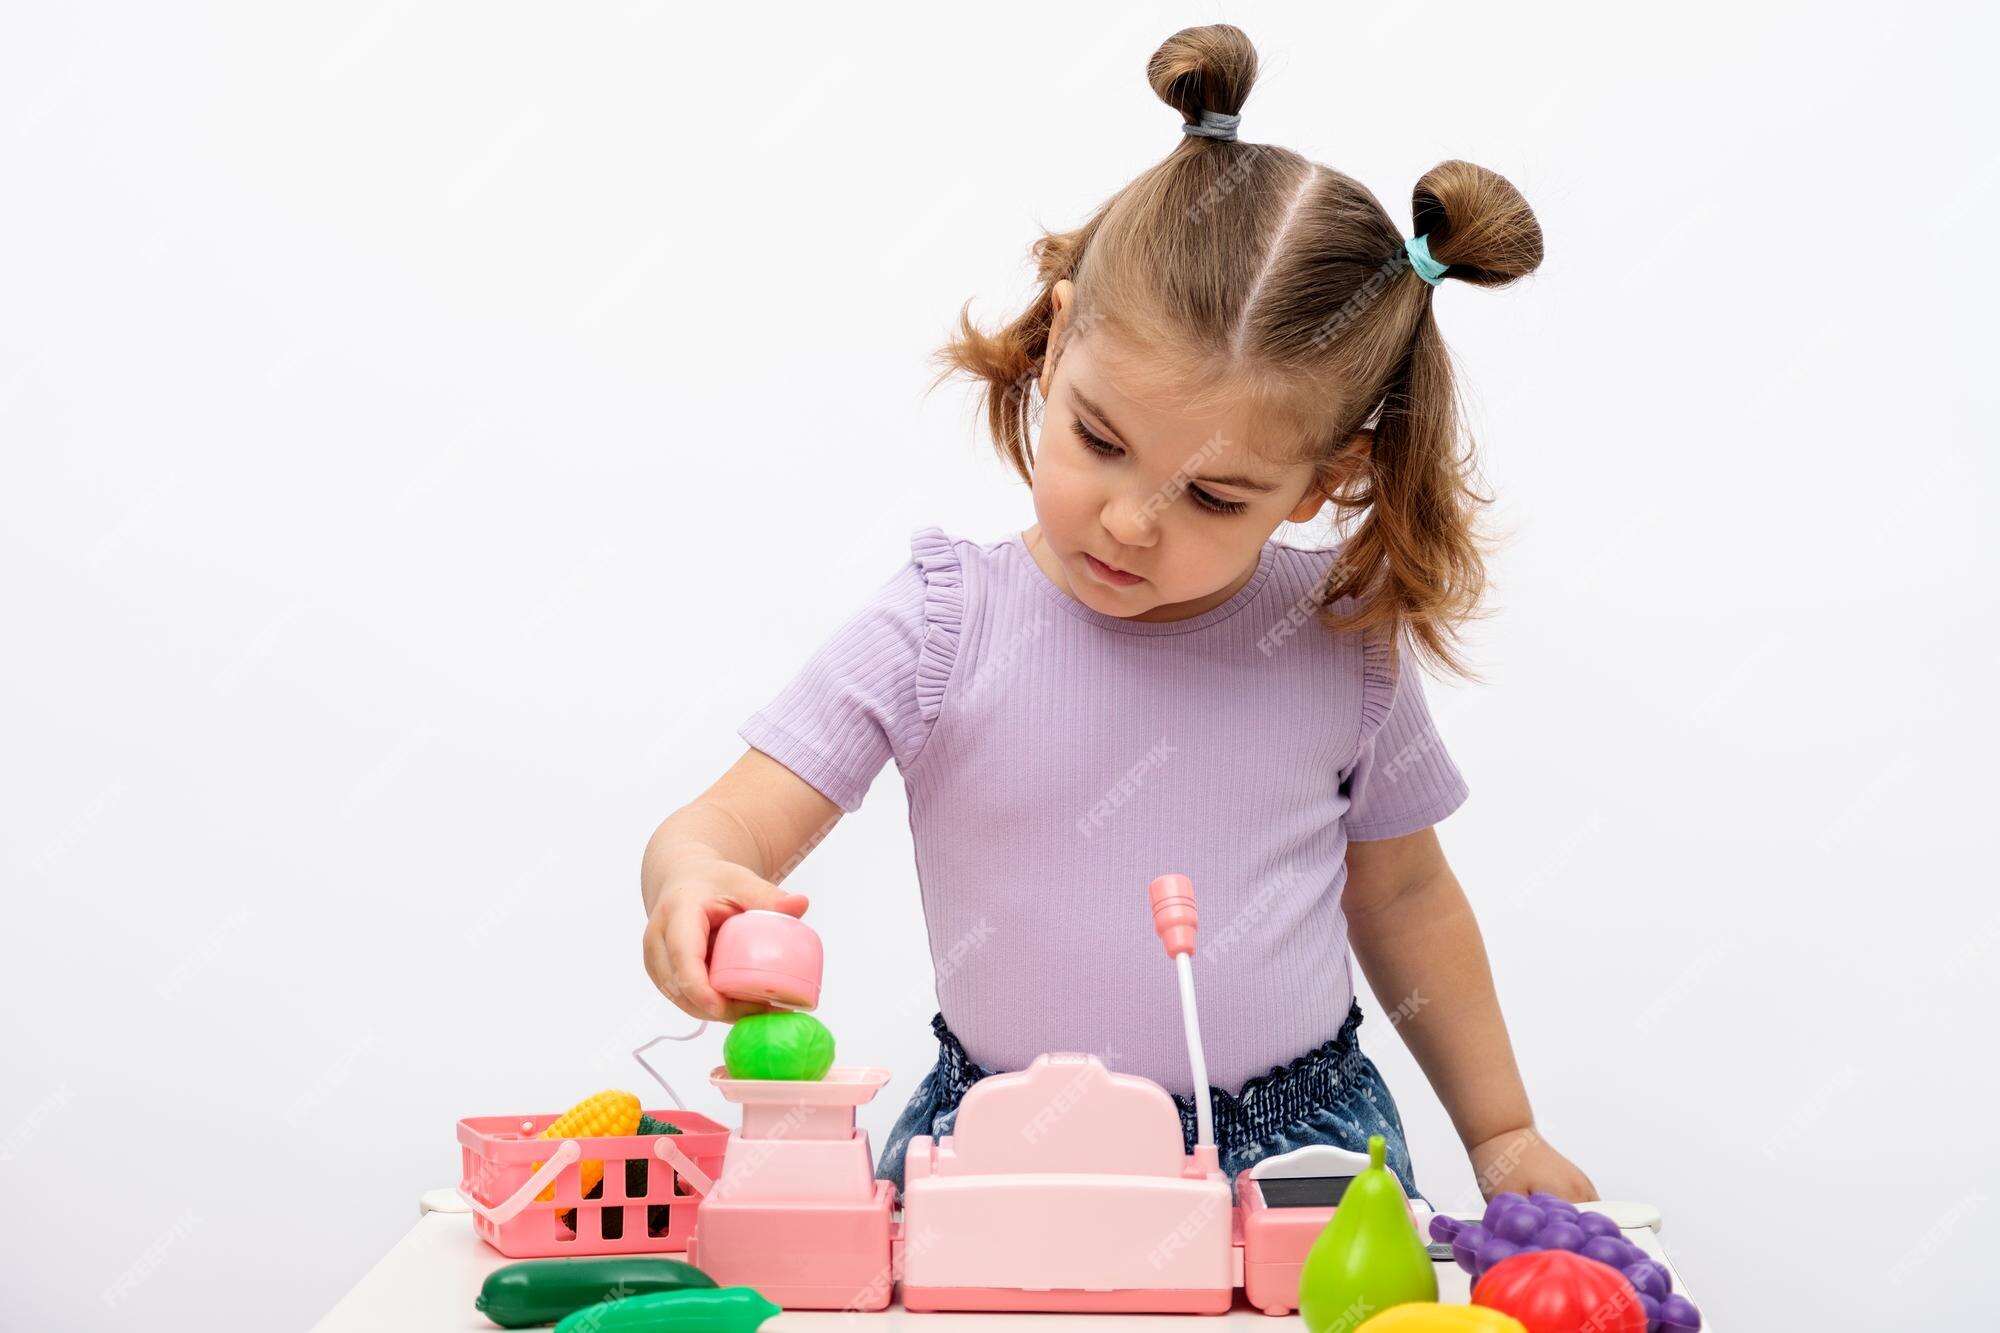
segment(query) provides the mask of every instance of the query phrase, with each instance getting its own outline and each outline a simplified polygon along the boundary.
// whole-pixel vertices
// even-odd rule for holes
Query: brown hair
[[[1220,393],[1247,395],[1298,444],[1284,461],[1314,463],[1332,502],[1342,551],[1320,593],[1320,622],[1330,630],[1376,633],[1392,645],[1407,636],[1421,658],[1469,676],[1456,645],[1459,624],[1477,613],[1485,582],[1476,464],[1457,401],[1450,357],[1432,313],[1433,287],[1414,271],[1401,230],[1364,185],[1281,147],[1185,134],[1166,158],[1118,191],[1075,231],[1045,233],[1031,246],[1040,292],[1026,310],[993,334],[975,329],[962,306],[956,335],[938,353],[941,380],[958,373],[979,382],[994,446],[1025,482],[1031,479],[1030,397],[1050,348],[1054,284],[1067,277],[1075,284],[1076,306],[1061,343],[1102,324],[1153,358],[1200,402]],[[1449,277],[1488,287],[1504,286],[1536,269],[1544,253],[1539,225],[1521,194],[1502,176],[1466,161],[1449,160],[1426,171],[1412,193],[1413,226]],[[1151,56],[1146,73],[1154,92],[1191,124],[1207,112],[1238,114],[1258,72],[1255,49],[1240,28],[1219,24],[1178,31]],[[1367,441],[1365,466],[1351,464],[1357,436]]]

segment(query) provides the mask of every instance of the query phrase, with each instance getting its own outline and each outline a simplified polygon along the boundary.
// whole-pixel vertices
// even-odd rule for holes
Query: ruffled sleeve
[[[1397,653],[1383,636],[1370,633],[1363,644],[1361,735],[1356,757],[1341,786],[1349,803],[1342,822],[1349,841],[1392,839],[1433,825],[1457,809],[1469,796],[1469,788],[1446,749],[1428,711],[1420,672],[1406,644]]]
[[[912,556],[923,578],[923,637],[917,662],[916,695],[920,718],[927,727],[937,722],[957,656],[962,627],[965,596],[963,572],[956,547],[941,528],[933,526],[918,530],[912,537]]]
[[[911,535],[911,557],[852,615],[823,640],[778,694],[744,721],[737,732],[749,745],[772,756],[848,813],[858,809],[875,776],[891,757],[903,768],[916,759],[938,718],[957,652],[964,602],[964,581],[955,549],[941,529],[929,526]]]
[[[1380,633],[1370,632],[1365,635],[1362,646],[1362,697],[1359,742],[1364,750],[1379,731],[1390,713],[1396,690],[1396,666],[1388,637]]]

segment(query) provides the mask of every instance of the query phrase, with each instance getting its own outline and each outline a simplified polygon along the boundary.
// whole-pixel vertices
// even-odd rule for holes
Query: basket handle
[[[504,1224],[524,1210],[530,1201],[552,1182],[564,1167],[581,1157],[581,1149],[574,1139],[564,1139],[558,1145],[548,1161],[544,1162],[512,1196],[499,1204],[490,1206],[481,1202],[461,1184],[457,1191],[479,1215],[496,1224]]]
[[[696,1187],[697,1197],[709,1195],[714,1190],[715,1182],[692,1161],[673,1141],[673,1136],[662,1135],[655,1141],[655,1154],[670,1164],[676,1172]]]

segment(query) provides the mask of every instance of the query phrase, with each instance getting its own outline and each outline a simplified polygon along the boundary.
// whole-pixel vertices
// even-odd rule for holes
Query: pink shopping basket
[[[700,1113],[675,1110],[647,1113],[680,1129],[680,1134],[614,1136],[556,1140],[537,1137],[560,1115],[477,1117],[459,1120],[456,1133],[462,1148],[461,1195],[472,1205],[476,1233],[509,1258],[685,1251],[701,1197],[709,1193],[721,1168],[729,1130]],[[580,1198],[578,1163],[599,1160],[604,1167],[600,1198]],[[553,1197],[545,1201],[536,1198],[553,1184]]]

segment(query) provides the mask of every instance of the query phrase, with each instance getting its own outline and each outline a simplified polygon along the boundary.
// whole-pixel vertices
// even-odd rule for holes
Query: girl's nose
[[[1139,496],[1115,495],[1106,503],[1102,516],[1102,521],[1108,533],[1122,545],[1137,547],[1150,546],[1155,541],[1158,519],[1159,502],[1149,494]]]

